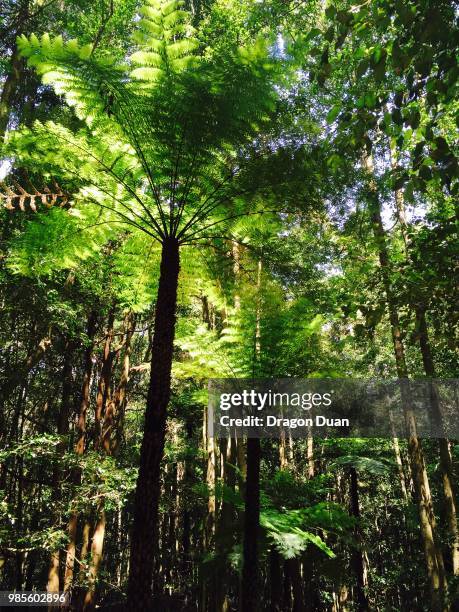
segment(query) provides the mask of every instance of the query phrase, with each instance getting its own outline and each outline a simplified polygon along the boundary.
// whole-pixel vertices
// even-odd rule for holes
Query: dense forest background
[[[446,439],[419,440],[413,422],[408,439],[303,439],[256,440],[208,438],[206,426],[207,380],[228,377],[454,378],[458,376],[458,84],[459,5],[451,0],[368,0],[364,2],[300,0],[171,0],[0,0],[0,305],[0,589],[70,592],[73,609],[241,611],[459,611],[459,541],[456,492],[459,445]],[[410,397],[403,398],[404,415],[410,420]]]

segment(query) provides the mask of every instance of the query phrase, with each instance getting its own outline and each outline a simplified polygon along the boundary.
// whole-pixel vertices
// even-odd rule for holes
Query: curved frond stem
[[[146,159],[144,152],[135,132],[132,128],[131,120],[135,113],[122,95],[121,97],[118,92],[108,80],[105,84],[117,98],[119,103],[119,107],[122,112],[122,117],[125,128],[128,128],[128,133],[133,141],[132,143],[137,154],[138,155],[154,197],[154,200],[161,220],[162,228],[162,232],[167,236],[167,227],[166,218],[161,204],[160,191],[152,175],[150,167]],[[146,207],[146,211],[152,222],[157,223],[150,211]]]
[[[219,206],[223,203],[230,201],[236,197],[251,193],[252,190],[247,189],[243,190],[236,191],[218,199],[219,200],[215,200],[215,196],[211,201],[209,201],[207,206],[203,209],[200,215],[195,218],[194,223],[197,223],[202,220],[209,215]],[[183,230],[180,234],[183,235]],[[208,201],[208,198],[205,200]]]
[[[110,207],[100,203],[94,198],[88,196],[88,200],[93,202],[96,205],[107,210],[108,210],[124,219],[123,223],[130,225],[143,232],[151,237],[160,243],[163,242],[158,238],[159,237],[148,230],[144,227],[135,223],[122,213]]]
[[[185,138],[185,132],[187,128],[187,120],[185,117],[185,124],[184,124],[179,144],[176,151],[175,160],[174,170],[171,175],[170,186],[170,234],[173,235],[176,225],[174,218],[174,209],[179,169],[182,152]]]
[[[127,183],[116,173],[96,156],[80,145],[72,141],[65,138],[60,135],[59,137],[69,144],[75,147],[84,153],[88,155],[94,160],[118,182],[124,186],[127,190],[135,199],[147,213],[156,230],[161,238],[165,238],[161,228],[141,199],[132,187]],[[142,220],[146,221],[142,217]]]
[[[129,212],[134,215],[141,220],[148,226],[149,225],[148,221],[138,214],[133,211],[128,205],[105,189],[94,183],[89,185],[91,185],[97,189],[104,193],[115,202],[116,202],[125,208]],[[131,224],[132,224],[140,230],[145,232],[152,236],[155,235],[145,230],[144,226],[138,224],[131,220],[130,219]],[[114,213],[124,217],[124,218],[129,219],[128,215],[124,215],[115,209],[115,208],[105,207]],[[82,176],[74,171],[67,169],[67,171],[75,176],[80,180],[84,180]],[[97,200],[93,199],[94,203],[99,206],[102,206]],[[91,199],[90,197],[87,199]]]
[[[191,163],[188,174],[186,179],[184,188],[184,192],[181,199],[179,203],[178,213],[177,213],[173,228],[173,235],[177,232],[180,224],[183,213],[185,209],[187,198],[194,183],[196,179],[196,175],[194,172],[195,165],[198,155],[197,151],[195,151]]]
[[[197,209],[178,234],[176,237],[180,239],[193,224],[197,222],[203,218],[213,210],[212,206],[214,201],[216,196],[222,187],[227,183],[233,179],[236,173],[233,173],[220,182],[217,186],[204,200],[198,207]],[[212,205],[208,209],[206,205],[210,202]],[[214,207],[218,206],[222,200],[219,200],[217,204]]]
[[[281,212],[277,209],[272,210],[258,211],[250,213],[247,212],[234,215],[218,220],[214,222],[196,230],[187,236],[184,240],[180,240],[181,245],[189,244],[190,240],[193,236],[198,234],[205,230],[220,224],[237,218],[249,216],[259,215],[271,213],[277,213]],[[208,237],[212,239],[212,236]]]

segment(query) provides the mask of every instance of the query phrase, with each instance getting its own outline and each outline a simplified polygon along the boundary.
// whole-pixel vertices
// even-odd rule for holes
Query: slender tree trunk
[[[64,579],[64,591],[67,592],[71,590],[73,582],[73,575],[75,558],[78,516],[76,512],[72,512],[68,522],[67,528],[68,542],[66,550],[66,561]]]
[[[407,502],[408,498],[408,494],[407,490],[402,458],[400,450],[400,446],[398,437],[396,435],[395,428],[393,420],[393,414],[391,409],[388,410],[391,429],[393,446],[396,464],[399,478],[400,486],[402,493],[403,497]]]
[[[373,165],[371,157],[367,155],[364,159],[364,166],[369,175],[370,185],[368,194],[375,241],[377,246],[380,266],[389,314],[397,374],[401,382],[401,401],[409,434],[408,441],[408,449],[413,477],[414,488],[419,512],[421,536],[423,543],[431,593],[431,609],[435,612],[447,609],[445,602],[446,583],[442,553],[437,541],[435,520],[429,483],[421,444],[417,434],[415,417],[412,409],[408,386],[408,371],[405,358],[404,348],[396,304],[392,291],[390,275],[390,264],[386,242],[386,236],[381,217],[380,204],[373,177]]]
[[[134,610],[143,610],[150,604],[153,563],[158,541],[158,507],[160,492],[160,466],[164,449],[167,411],[170,395],[171,373],[175,327],[177,293],[179,269],[179,244],[175,237],[166,237],[163,242],[158,291],[155,316],[155,325],[152,349],[151,371],[145,416],[144,434],[141,448],[140,463],[134,506],[134,516],[131,540],[130,568],[128,588],[129,606]]]
[[[23,61],[19,56],[16,46],[14,46],[11,61],[11,69],[7,76],[3,86],[2,92],[0,96],[0,143],[3,139],[9,122],[12,107],[12,103],[15,96],[17,87],[20,81],[23,65]]]
[[[22,456],[18,456],[16,465],[17,467],[16,473],[17,487],[16,512],[16,529],[18,534],[23,533],[24,505],[24,461]],[[24,568],[24,552],[17,549],[15,563],[16,574],[15,578],[17,590],[23,590]],[[23,416],[21,419],[23,423]],[[22,431],[21,433],[21,439],[22,437]]]
[[[79,568],[79,583],[83,584],[86,582],[89,571],[90,557],[89,558],[91,536],[92,520],[91,516],[87,515],[85,518],[82,530],[81,537],[80,559]],[[78,587],[73,594],[73,598],[76,603],[77,607],[82,607],[84,602],[85,593],[83,587]]]
[[[132,348],[131,344],[133,335],[135,330],[135,315],[131,310],[125,315],[124,326],[124,331],[125,335],[124,344],[124,354],[120,380],[113,397],[107,405],[102,431],[102,444],[107,454],[116,454],[121,441],[121,437],[124,427],[124,419],[127,400],[127,387],[129,382],[130,372],[130,359]]]
[[[93,610],[95,606],[96,586],[99,569],[101,565],[106,523],[105,504],[103,495],[98,504],[91,544],[90,543],[90,535],[92,523],[88,517],[85,524],[83,534],[83,544],[81,555],[82,569],[87,567],[89,588],[82,597],[83,610]],[[99,379],[96,398],[95,415],[95,431],[94,446],[96,450],[104,449],[104,433],[106,432],[105,419],[108,407],[111,403],[110,390],[114,358],[115,354],[112,350],[112,343],[114,335],[115,305],[109,311]],[[108,455],[112,451],[109,446]]]
[[[444,435],[443,420],[437,390],[432,380],[431,395],[431,418],[442,435],[438,440],[440,461],[447,522],[450,539],[450,553],[452,569],[455,576],[459,576],[459,534],[457,518],[457,500],[454,482],[452,462],[448,441]],[[418,303],[415,307],[416,321],[418,332],[419,345],[421,352],[424,369],[426,376],[432,379],[436,379],[436,374],[429,337],[424,303]],[[395,195],[395,204],[404,242],[407,260],[411,261],[410,241],[408,236],[403,194],[402,190],[396,190]],[[398,164],[393,150],[391,150],[391,163],[393,168]],[[459,601],[455,601],[455,605],[459,610]]]
[[[115,309],[113,306],[109,313],[108,318],[107,327],[102,358],[102,362],[96,398],[95,417],[95,436],[94,440],[96,450],[103,443],[102,430],[102,425],[107,405],[109,402],[110,387],[112,371],[113,358],[114,356],[111,349],[114,331]]]
[[[358,612],[368,612],[369,606],[366,594],[365,589],[367,583],[363,552],[362,548],[362,539],[359,526],[357,525],[354,531],[356,548],[352,551],[351,560],[353,566],[356,579],[356,595],[355,599]],[[350,512],[358,521],[360,518],[360,511],[357,472],[355,468],[351,466],[350,473]]]
[[[454,575],[459,576],[459,534],[457,518],[456,493],[454,484],[452,460],[447,439],[444,436],[438,439],[440,460],[440,469],[442,476],[443,489],[445,501],[445,506],[447,522],[450,539],[450,547],[451,563]],[[419,341],[423,362],[425,374],[435,380],[436,374],[429,340],[424,308],[418,307],[416,310],[416,318],[418,329]],[[431,402],[432,418],[437,426],[443,430],[443,418],[440,407],[438,393],[433,379],[431,385]]]
[[[286,433],[283,425],[280,432],[279,447],[279,455],[280,469],[284,471],[287,467],[288,463],[287,453]],[[281,419],[283,416],[282,411],[281,413]]]
[[[259,533],[260,491],[260,467],[261,451],[260,440],[256,438],[247,438],[247,474],[245,498],[245,509],[243,555],[242,585],[241,598],[241,612],[255,612],[259,609],[260,597],[259,591],[260,587],[258,550]]]
[[[89,571],[89,588],[85,596],[83,610],[93,610],[95,606],[95,598],[96,582],[98,573],[102,559],[104,541],[106,524],[106,516],[104,506],[104,500],[102,499],[98,509],[98,517],[93,534],[91,548],[91,559]]]
[[[70,405],[72,384],[72,364],[73,346],[70,342],[66,342],[64,349],[65,351],[62,372],[62,397],[57,426],[57,431],[58,435],[63,436],[67,435],[69,431]],[[59,572],[60,562],[60,551],[57,549],[51,552],[51,557],[48,572],[47,592],[58,592],[60,589]],[[60,461],[53,467],[53,500],[56,504],[60,497],[60,486],[62,475],[62,471]],[[65,451],[65,441],[61,441],[57,449],[59,457],[63,455]],[[57,513],[55,517],[58,524],[62,518]]]
[[[131,311],[126,314],[124,322],[124,345],[125,349],[120,381],[113,398],[110,397],[109,386],[111,382],[114,353],[111,348],[113,339],[114,309],[109,314],[101,375],[95,409],[99,411],[99,420],[103,418],[103,422],[100,428],[100,440],[96,446],[103,448],[105,454],[110,455],[116,452],[121,438],[121,429],[123,425],[126,400],[126,389],[129,378],[129,373],[131,346],[131,341],[135,326],[135,316]],[[97,518],[91,545],[91,556],[89,570],[89,587],[84,599],[84,610],[92,610],[95,606],[96,584],[102,558],[106,526],[106,515],[104,506],[105,500],[101,498],[97,512]],[[112,430],[116,424],[116,432]]]
[[[216,499],[215,495],[216,477],[216,456],[215,439],[208,436],[206,431],[207,470],[206,475],[206,481],[209,495],[207,507],[206,526],[206,544],[207,548],[210,548],[214,540],[216,523]]]
[[[83,380],[79,415],[77,426],[78,436],[75,448],[76,455],[83,455],[85,449],[86,431],[86,420],[90,399],[90,387],[93,365],[92,356],[97,316],[95,311],[92,311],[88,319],[87,330],[87,334],[89,341],[85,351]],[[68,591],[72,588],[74,570],[78,517],[78,513],[74,510],[71,514],[68,522],[67,531],[69,540],[67,545],[65,570],[64,579],[64,591]],[[74,483],[78,484],[80,480],[80,474],[78,471],[73,474]]]
[[[312,429],[308,428],[307,441],[307,451],[308,473],[308,479],[314,478],[315,472],[314,449],[314,441],[311,430]]]
[[[260,531],[260,478],[261,444],[259,438],[247,438],[247,474],[245,492],[245,505],[242,578],[241,589],[241,612],[255,612],[259,607],[260,598],[259,593],[261,586],[259,571],[259,560],[258,551]],[[254,341],[253,375],[258,374],[261,354],[261,302],[260,298],[262,267],[262,260],[259,259],[257,267],[257,293],[256,324]]]
[[[234,539],[235,535],[233,525],[236,516],[233,505],[224,499],[222,501],[221,510],[217,525],[216,542],[216,548],[219,559],[224,559],[226,554],[231,548],[234,543]],[[235,470],[236,460],[236,438],[221,439],[221,453],[224,464],[221,477],[224,483],[228,489],[234,491],[236,484],[236,474]],[[228,571],[220,572],[217,582],[217,603],[216,610],[219,612],[228,612],[231,606],[229,597],[230,577],[230,571],[228,567]]]

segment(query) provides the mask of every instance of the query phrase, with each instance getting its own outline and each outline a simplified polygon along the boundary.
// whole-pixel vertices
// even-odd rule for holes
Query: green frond
[[[13,273],[31,277],[43,277],[50,276],[55,270],[76,269],[84,261],[98,253],[103,246],[116,235],[117,230],[113,224],[109,222],[109,215],[104,213],[96,206],[87,204],[80,210],[70,211],[54,208],[47,211],[38,213],[27,225],[26,229],[17,240],[12,241],[8,258],[6,264],[8,269]]]
[[[171,44],[167,47],[167,51],[170,59],[174,60],[179,58],[190,57],[192,51],[196,50],[198,46],[197,41],[189,40],[182,40]]]
[[[154,301],[156,295],[159,276],[160,256],[160,246],[141,233],[136,232],[128,235],[120,247],[116,251],[113,258],[114,272],[114,278],[116,283],[117,301],[122,307],[129,308],[136,312],[141,312],[149,308]]]
[[[111,210],[111,219],[116,222],[125,224],[130,229],[135,227],[149,233],[151,229],[145,208],[151,209],[149,214],[153,217],[154,207],[148,196],[144,192],[144,176],[142,167],[132,147],[122,140],[116,140],[110,132],[93,136],[82,130],[76,134],[61,125],[50,122],[43,124],[36,122],[32,129],[25,128],[9,134],[5,152],[9,152],[25,167],[32,169],[39,163],[45,178],[57,177],[73,188],[75,202],[82,205],[86,202],[95,203],[104,210]]]
[[[145,66],[134,69],[131,73],[131,76],[141,81],[154,82],[160,78],[163,72],[160,68],[156,68]]]
[[[28,39],[24,34],[18,37],[17,44],[20,54],[27,59],[28,65],[34,68],[41,76],[44,83],[52,86],[56,93],[65,97],[68,104],[74,108],[77,116],[93,128],[97,126],[107,130],[107,124],[111,124],[106,110],[110,100],[111,90],[116,90],[122,81],[123,70],[121,66],[116,66],[110,58],[96,59],[92,56],[92,45],[81,45],[73,39],[65,43],[60,35],[51,39],[49,35],[45,33],[40,39],[33,33]]]
[[[198,60],[196,53],[199,43],[193,36],[189,13],[181,9],[183,3],[177,1],[149,0],[140,10],[142,17],[139,21],[137,31],[134,35],[134,41],[139,46],[139,50],[131,55],[130,59],[133,66],[131,76],[140,81],[148,88],[155,84],[162,77],[185,70]]]
[[[160,53],[152,51],[138,51],[130,57],[137,63],[143,66],[134,70],[131,74],[140,71],[144,67],[148,68],[152,67],[156,68],[160,72],[162,72],[161,68],[162,68],[163,61]]]

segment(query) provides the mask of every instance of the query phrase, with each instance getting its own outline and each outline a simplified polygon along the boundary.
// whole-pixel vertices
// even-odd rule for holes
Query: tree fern
[[[139,228],[160,240],[173,233],[184,243],[188,238],[194,241],[207,230],[210,216],[220,224],[224,217],[243,214],[246,200],[236,198],[242,193],[246,196],[260,188],[256,176],[266,179],[266,174],[259,172],[260,157],[256,155],[253,140],[273,111],[277,94],[273,84],[278,77],[265,44],[261,43],[198,61],[198,43],[192,31],[188,14],[180,8],[181,3],[151,0],[143,8],[135,39],[139,49],[131,57],[132,70],[107,58],[97,58],[89,45],[80,46],[76,40],[65,42],[60,38],[21,36],[18,41],[19,51],[57,93],[62,94],[91,131],[83,145],[55,126],[49,127],[57,144],[46,154],[39,141],[46,137],[46,128],[38,128],[35,132],[37,146],[48,162],[58,151],[58,142],[62,141],[67,151],[74,145],[73,158],[77,156],[93,166],[92,176],[85,172],[84,182],[98,188],[101,173],[113,179],[126,191],[126,165],[135,165],[142,175],[142,195],[130,193],[128,207],[134,198],[142,209],[146,223],[140,222]],[[67,159],[58,155],[62,172],[68,169]],[[15,134],[16,154],[24,153],[19,144],[20,136]],[[252,160],[256,160],[257,170],[246,174]],[[112,197],[112,206],[119,217],[121,212]],[[269,182],[279,175],[270,173]],[[32,131],[24,137],[32,140]],[[117,157],[110,154],[117,149]]]
[[[197,44],[188,29],[186,15],[175,2],[150,1],[144,9],[138,36],[139,52],[133,56],[134,72],[93,56],[89,48],[48,38],[20,38],[19,50],[75,109],[88,127],[75,135],[56,125],[39,126],[11,137],[10,150],[25,164],[39,162],[46,172],[72,181],[79,204],[89,201],[103,209],[106,223],[114,217],[131,231],[138,230],[162,243],[151,362],[150,380],[131,542],[131,568],[128,589],[131,606],[141,609],[148,605],[152,581],[152,551],[157,547],[158,535],[154,518],[159,499],[159,467],[164,447],[167,412],[171,389],[171,374],[181,247],[208,237],[212,228],[246,212],[259,188],[286,178],[284,174],[260,172],[260,161],[271,157],[273,148],[257,146],[257,136],[266,127],[275,107],[277,92],[275,85],[281,72],[275,70],[266,43],[213,55],[197,63],[192,57]]]

